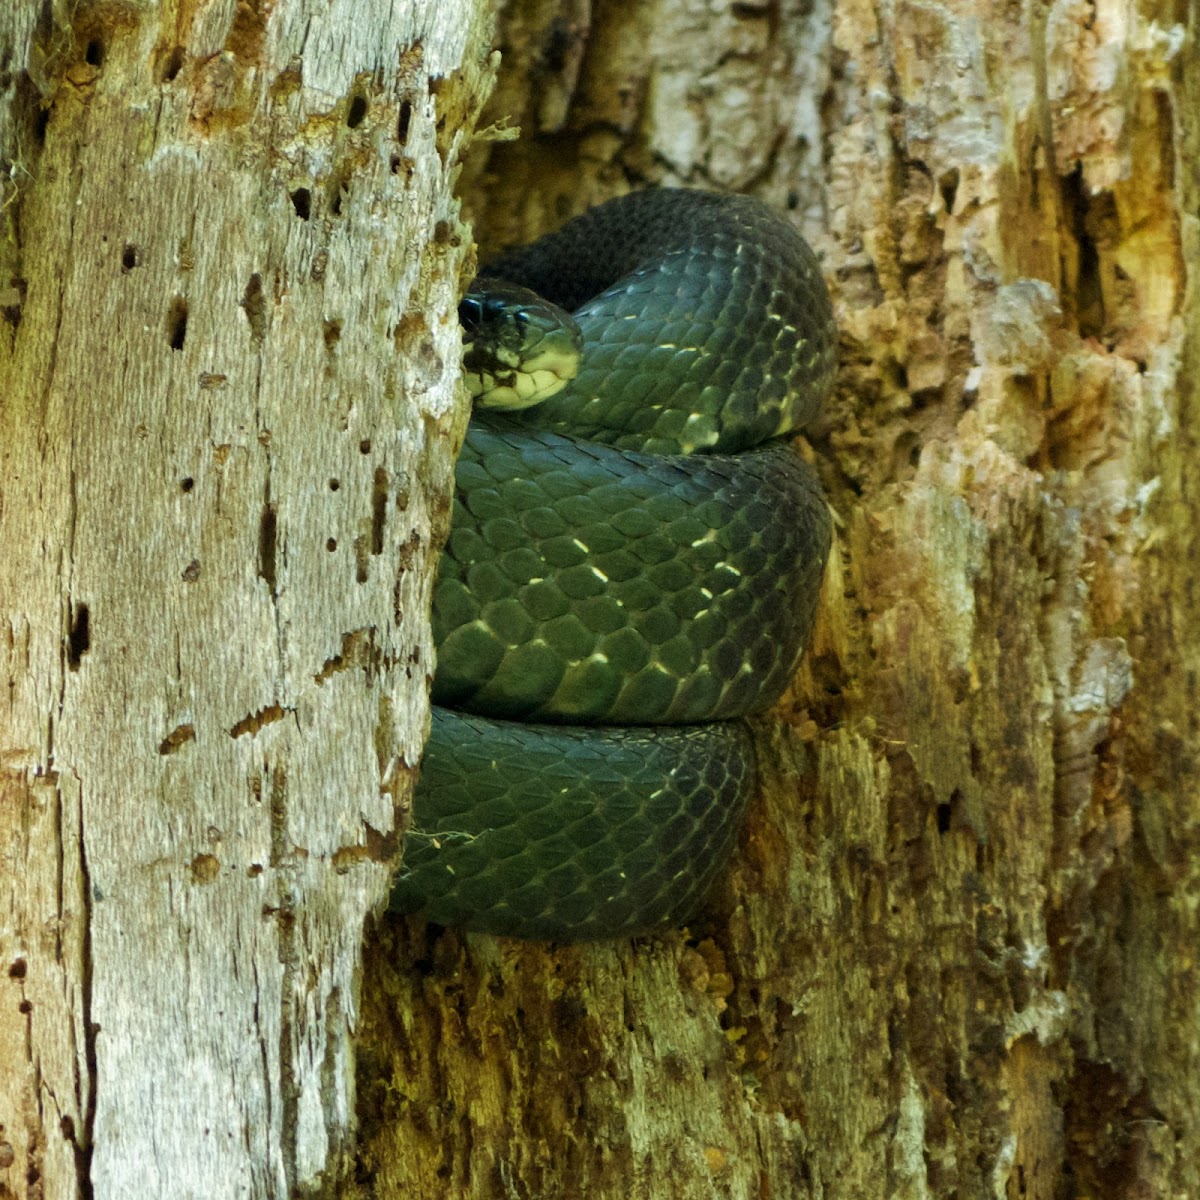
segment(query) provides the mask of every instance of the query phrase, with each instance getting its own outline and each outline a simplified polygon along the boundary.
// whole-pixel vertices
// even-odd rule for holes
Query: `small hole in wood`
[[[952,168],[943,174],[938,183],[944,206],[947,213],[952,213],[955,205],[960,179],[960,174],[957,168]]]
[[[367,100],[360,95],[353,98],[349,108],[346,120],[347,127],[352,129],[357,127],[363,120],[367,112]]]
[[[90,649],[90,616],[87,604],[81,604],[75,610],[68,636],[67,655],[68,665],[71,670],[78,670],[83,655]]]
[[[185,56],[183,47],[175,46],[163,67],[162,82],[171,82],[178,76],[183,64]]]
[[[386,521],[389,480],[388,472],[382,468],[376,468],[374,475],[372,497],[371,553],[376,556],[382,553]]]
[[[325,546],[327,551],[332,552],[337,549],[337,540],[331,537],[326,540]]]
[[[267,584],[272,593],[275,594],[276,573],[277,518],[275,507],[267,503],[260,516],[258,574]]]
[[[370,453],[372,448],[372,444],[370,439],[363,439],[359,445],[360,453],[365,455]]]
[[[184,346],[187,332],[188,310],[186,301],[181,297],[177,296],[173,301],[169,311],[167,324],[169,344],[173,350],[182,350]]]
[[[330,478],[328,482],[329,489],[334,492],[338,491],[340,488],[340,481],[336,478]]]
[[[253,341],[260,344],[265,339],[266,325],[266,306],[261,275],[256,272],[250,278],[245,289],[240,304],[247,317]]]
[[[293,207],[298,217],[304,220],[308,220],[311,214],[311,191],[307,188],[301,187],[294,190],[290,196]]]
[[[104,51],[103,42],[98,38],[93,38],[87,44],[85,50],[85,61],[90,65],[96,67],[100,67],[103,62]]]
[[[159,744],[158,751],[160,755],[167,755],[172,754],[191,741],[195,740],[195,728],[189,724],[182,724],[171,731]]]
[[[133,243],[126,243],[123,248],[121,258],[122,272],[127,273],[134,269],[138,265],[139,257],[138,249]]]
[[[190,493],[194,487],[194,479],[191,477],[184,477],[181,481],[180,485],[181,489],[184,493]]]
[[[0,316],[15,330],[20,327],[22,315],[22,307],[25,299],[27,287],[26,282],[22,277],[16,276],[10,280],[11,286],[5,299],[7,303],[0,303]]]
[[[405,100],[400,103],[397,127],[398,142],[403,146],[407,141],[412,115],[412,105],[410,101]]]

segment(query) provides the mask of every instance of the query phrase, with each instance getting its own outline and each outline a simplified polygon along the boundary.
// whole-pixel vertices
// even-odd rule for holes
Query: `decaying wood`
[[[368,969],[360,1195],[484,1197],[1024,1197],[1193,1195],[1200,1186],[1200,1086],[1197,1075],[1196,677],[1200,623],[1194,586],[1196,313],[1198,104],[1194,10],[1111,4],[839,4],[511,0],[500,27],[505,66],[489,120],[522,125],[523,139],[469,159],[466,196],[485,246],[521,239],[614,192],[656,181],[748,189],[791,212],[822,254],[840,313],[842,369],[835,403],[810,440],[841,526],[816,644],[790,698],[760,728],[767,782],[726,885],[691,931],[633,944],[554,949],[404,926],[384,931]]]
[[[385,898],[402,812],[427,719],[428,595],[464,415],[458,402],[457,286],[471,248],[452,195],[460,154],[487,86],[486,48],[468,2],[401,6],[381,0],[167,3],[15,0],[0,7],[0,656],[0,1189],[2,1197],[285,1197],[326,1186],[347,1163],[355,1095],[350,1040],[359,1021],[357,982],[364,917]]]

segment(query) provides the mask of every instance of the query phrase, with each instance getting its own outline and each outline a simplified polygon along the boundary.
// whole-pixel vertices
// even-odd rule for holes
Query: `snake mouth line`
[[[489,349],[470,344],[465,350],[463,359],[464,377],[470,394],[484,407],[500,411],[520,411],[538,404],[560,391],[576,375],[578,368],[578,355],[571,351],[549,347],[530,357],[521,358],[504,348]]]

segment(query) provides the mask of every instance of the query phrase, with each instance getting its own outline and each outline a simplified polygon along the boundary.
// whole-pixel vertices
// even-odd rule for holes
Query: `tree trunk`
[[[383,928],[367,965],[360,1195],[472,1197],[1033,1197],[1193,1195],[1200,1187],[1200,1088],[1197,1084],[1196,670],[1200,667],[1200,613],[1194,587],[1196,321],[1198,80],[1193,9],[1077,4],[839,6],[675,0],[512,0],[500,26],[505,65],[490,120],[511,115],[525,136],[468,163],[467,193],[484,248],[531,235],[617,190],[658,181],[754,191],[792,215],[821,251],[840,311],[842,369],[835,403],[810,439],[841,527],[815,645],[789,699],[759,729],[766,781],[727,883],[691,930],[633,943],[559,948],[456,935],[411,923]]]
[[[5,696],[0,715],[0,1195],[26,1197],[285,1197],[327,1187],[347,1161],[355,1095],[349,1040],[360,1020],[357,975],[364,917],[386,897],[402,812],[427,720],[428,597],[461,428],[456,298],[470,245],[451,193],[473,118],[489,85],[480,30],[468,0],[398,6],[385,0],[91,4],[10,0],[0,10],[0,599]]]

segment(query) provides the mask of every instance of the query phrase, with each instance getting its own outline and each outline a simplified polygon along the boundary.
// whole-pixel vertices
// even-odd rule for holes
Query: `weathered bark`
[[[427,720],[428,594],[463,416],[458,400],[457,286],[468,253],[451,190],[487,77],[469,0],[398,6],[388,0],[90,4],[17,0],[0,6],[0,588],[4,691],[0,720],[0,1195],[25,1197],[286,1196],[325,1187],[345,1164],[355,1098],[350,1038],[358,1022],[357,974],[364,917],[385,898],[403,805]]]
[[[727,885],[692,930],[630,945],[553,949],[403,926],[386,930],[368,965],[362,1194],[464,1197],[1141,1196],[1194,1194],[1200,1186],[1200,1082],[1197,1075],[1196,679],[1200,623],[1194,587],[1196,300],[1188,269],[1198,255],[1196,9],[1110,3],[840,5],[692,0],[513,0],[501,26],[506,64],[491,119],[512,115],[524,138],[468,165],[477,232],[485,245],[522,238],[627,185],[660,181],[748,189],[791,211],[823,254],[843,329],[837,400],[811,440],[842,528],[816,644],[790,698],[761,729],[767,781]]]

